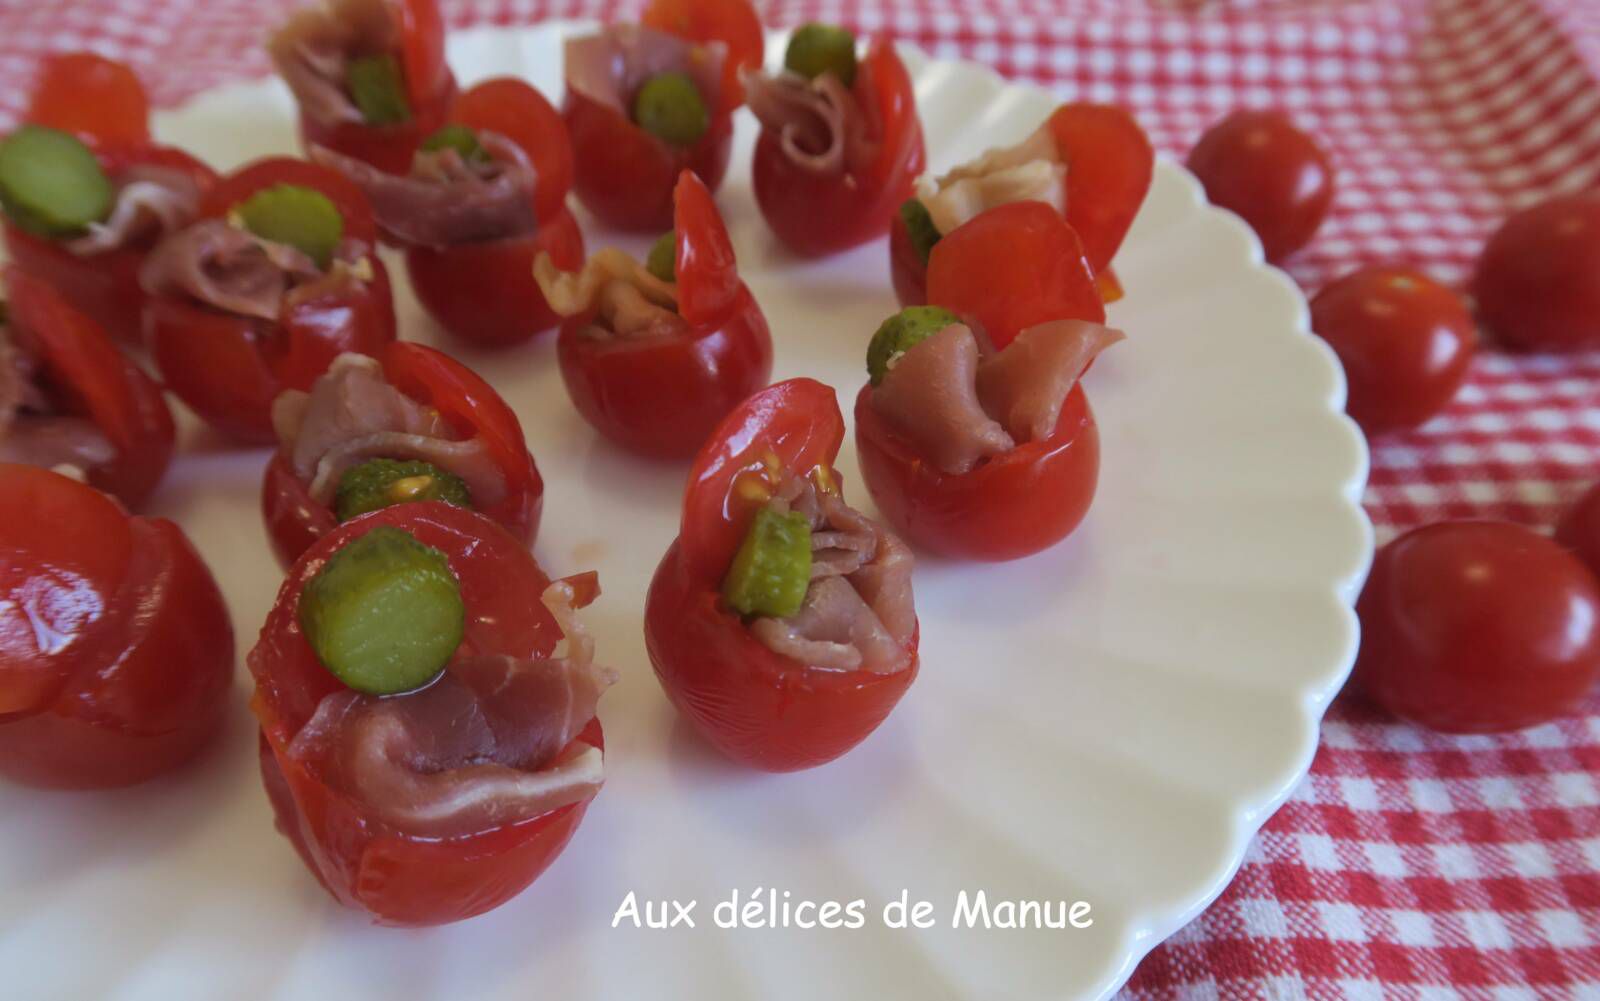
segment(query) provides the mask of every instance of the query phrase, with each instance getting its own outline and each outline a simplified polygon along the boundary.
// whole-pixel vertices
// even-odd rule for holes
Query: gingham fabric
[[[867,0],[863,2],[757,2],[769,25],[824,19],[894,34],[940,55],[977,60],[1071,98],[1119,101],[1133,108],[1159,147],[1180,157],[1206,125],[1236,106],[1282,106],[1327,143],[1337,163],[1339,188],[1332,217],[1288,270],[1309,291],[1360,263],[1410,262],[1449,282],[1462,282],[1488,229],[1511,208],[1600,182],[1600,0]],[[1256,839],[1235,882],[1203,916],[1147,957],[1124,992],[1127,998],[1600,998],[1600,699],[1591,699],[1586,716],[1508,736],[1451,738],[1396,724],[1346,696],[1332,707],[1311,776]],[[1600,357],[1515,357],[1488,349],[1452,409],[1420,431],[1375,441],[1368,505],[1381,541],[1408,527],[1444,517],[1494,516],[1546,528],[1600,471]],[[268,71],[259,40],[288,4],[253,0],[5,0],[0,3],[0,117],[13,118],[40,52],[89,46],[133,63],[163,105],[230,78]],[[549,17],[626,17],[637,6],[593,0],[445,0],[451,25],[522,24]]]

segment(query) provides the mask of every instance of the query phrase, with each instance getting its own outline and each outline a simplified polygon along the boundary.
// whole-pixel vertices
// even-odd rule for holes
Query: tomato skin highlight
[[[434,501],[394,506],[367,514],[340,526],[305,553],[290,572],[248,663],[258,686],[251,704],[262,728],[261,761],[263,780],[282,831],[315,877],[341,904],[367,912],[377,923],[402,926],[434,925],[463,919],[497,907],[526,888],[558,856],[584,816],[587,800],[467,836],[443,839],[415,837],[382,821],[361,803],[321,782],[308,763],[289,754],[289,744],[324,696],[343,687],[319,662],[299,629],[298,596],[334,552],[379,524],[398,527],[446,554],[461,585],[469,616],[463,653],[548,657],[561,637],[559,626],[538,599],[549,581],[525,546],[484,516]],[[603,733],[596,719],[575,740],[603,749]]]
[[[1312,328],[1331,345],[1345,369],[1348,386],[1347,413],[1370,435],[1423,424],[1450,404],[1465,379],[1474,352],[1475,324],[1462,298],[1413,269],[1385,266],[1361,268],[1327,285],[1311,301]]]
[[[174,769],[197,755],[221,729],[235,666],[232,623],[212,575],[179,528],[164,519],[130,518],[95,489],[47,471],[21,466],[0,466],[0,512],[29,517],[7,517],[0,531],[0,548],[22,555],[0,571],[0,590],[14,594],[69,585],[73,601],[99,610],[53,652],[38,650],[34,641],[0,622],[0,646],[8,666],[0,673],[0,728],[0,775],[25,784],[51,788],[106,788],[136,784]],[[67,533],[40,532],[49,523],[40,518],[60,518]],[[51,675],[48,686],[38,685],[40,668]],[[19,680],[13,656],[19,654],[25,672]]]
[[[41,61],[22,120],[74,133],[83,138],[145,144],[150,140],[149,123],[150,101],[136,73],[127,65],[87,51],[49,54]]]
[[[1483,521],[1435,523],[1409,532],[1380,549],[1357,607],[1363,638],[1352,681],[1358,688],[1395,715],[1447,733],[1500,732],[1539,724],[1574,711],[1600,676],[1600,586],[1579,560],[1546,537],[1516,525]]]
[[[855,406],[855,440],[864,483],[887,522],[907,541],[920,550],[951,558],[984,561],[1012,560],[1040,552],[1068,536],[1083,521],[1097,489],[1100,451],[1097,425],[1081,385],[1071,389],[1053,435],[1041,441],[1027,442],[960,475],[947,474],[930,464],[872,408],[870,384],[859,392]]]
[[[765,33],[757,13],[747,0],[652,0],[641,13],[640,21],[643,25],[700,43],[720,41],[728,46],[728,57],[725,61],[722,84],[723,110],[731,112],[743,103],[743,90],[739,75],[741,69],[758,71],[764,63]]]
[[[1288,115],[1278,111],[1240,110],[1229,115],[1206,131],[1190,152],[1186,165],[1203,184],[1210,202],[1240,215],[1258,235],[1267,261],[1278,262],[1309,243],[1325,217],[1334,195],[1334,170],[1328,155],[1312,136],[1296,127]]]
[[[1549,199],[1508,217],[1489,238],[1478,261],[1471,287],[1482,322],[1499,341],[1513,349],[1532,351],[1578,351],[1600,347],[1600,193],[1590,192]]]

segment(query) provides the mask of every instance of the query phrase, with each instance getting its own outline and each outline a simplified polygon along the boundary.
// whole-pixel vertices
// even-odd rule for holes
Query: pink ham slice
[[[532,200],[538,176],[522,147],[495,132],[479,132],[479,142],[490,157],[489,164],[469,164],[455,149],[416,153],[411,175],[394,175],[324,147],[312,146],[310,158],[340,172],[364,190],[386,235],[397,242],[439,248],[518,237],[532,233],[538,227]]]
[[[40,373],[36,361],[12,338],[10,328],[0,323],[0,462],[30,465],[82,474],[116,458],[116,450],[98,426],[90,420],[57,414],[48,396],[39,386]]]
[[[284,300],[293,288],[323,278],[323,273],[311,258],[292,247],[261,239],[220,219],[204,220],[166,237],[147,257],[140,271],[140,285],[150,295],[182,295],[226,312],[271,321],[278,320]]]
[[[593,642],[576,618],[574,584],[564,580],[552,583],[542,597],[563,630],[567,652],[557,657],[524,659],[505,656],[466,656],[452,662],[437,680],[424,689],[405,695],[381,698],[345,690],[328,695],[288,747],[289,755],[321,764],[320,775],[331,785],[363,803],[382,819],[413,834],[442,837],[465,836],[591,798],[604,781],[601,750],[573,741],[595,715],[600,696],[619,676],[593,662]]]
[[[295,474],[309,485],[309,492],[320,504],[332,503],[341,477],[348,469],[372,458],[426,461],[463,479],[474,505],[482,508],[496,505],[506,496],[506,477],[481,438],[460,440],[440,414],[405,395],[385,381],[380,363],[366,355],[341,354],[308,393],[291,390],[280,394],[273,407],[274,426]]]
[[[789,72],[778,74],[745,74],[746,101],[764,129],[777,133],[783,154],[800,167],[813,173],[830,175],[865,167],[875,158],[879,144],[870,138],[873,129],[850,89],[831,73],[808,79]]]
[[[949,474],[965,474],[982,461],[1010,450],[1016,443],[1003,427],[986,413],[979,400],[976,387],[980,363],[979,347],[971,329],[964,325],[951,324],[891,361],[887,374],[871,394],[871,407],[936,466]]]
[[[945,235],[990,208],[1019,201],[1043,201],[1061,212],[1065,211],[1065,178],[1067,167],[1061,161],[1052,132],[1046,123],[1015,146],[990,149],[973,162],[959,167],[936,180],[924,178],[919,182],[918,196],[938,231]]]
[[[104,222],[91,224],[86,234],[63,244],[68,251],[77,256],[91,256],[171,234],[192,222],[197,217],[201,194],[199,186],[189,174],[177,169],[148,165],[131,167],[119,177],[112,213]]]
[[[720,107],[722,68],[728,51],[724,42],[692,43],[677,36],[634,24],[618,24],[605,27],[597,34],[567,39],[564,46],[565,81],[569,90],[602,105],[610,106],[631,119],[631,103],[639,88],[652,77],[668,72],[681,72],[691,77],[709,109]]]
[[[364,120],[345,89],[346,66],[351,57],[396,51],[399,35],[389,0],[328,0],[323,6],[303,8],[292,15],[268,41],[268,54],[307,118],[325,125]]]
[[[685,333],[688,326],[677,311],[677,289],[675,283],[664,282],[624,251],[609,247],[590,257],[581,272],[561,272],[546,252],[535,259],[534,275],[547,302],[555,313],[563,317],[579,316],[594,311],[594,321],[587,330],[594,336],[630,339]]]
[[[1102,351],[1126,337],[1121,331],[1082,320],[1059,320],[1033,326],[1021,332],[1005,349],[982,363],[977,372],[976,389],[985,410],[997,419],[1017,441],[1039,441],[1053,434],[1065,399],[1093,359]]]

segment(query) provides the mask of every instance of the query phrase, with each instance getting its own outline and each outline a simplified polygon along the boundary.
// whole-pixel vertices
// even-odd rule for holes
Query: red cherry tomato
[[[1586,492],[1567,512],[1557,527],[1554,539],[1572,552],[1596,575],[1600,577],[1600,484]]]
[[[42,280],[12,266],[4,271],[11,329],[41,362],[53,400],[67,412],[91,419],[117,451],[111,462],[88,471],[90,482],[137,509],[163,477],[174,451],[175,432],[172,418],[159,387],[133,362],[124,356],[91,319],[71,306],[61,294]]]
[[[130,517],[100,492],[55,473],[26,466],[0,466],[0,551],[9,555],[0,565],[0,774],[27,784],[61,788],[96,788],[134,784],[168,771],[195,756],[216,733],[224,717],[233,673],[233,632],[226,608],[210,572],[179,529],[167,520]]]
[[[893,675],[819,670],[773,652],[754,638],[739,617],[720,601],[720,583],[758,505],[737,489],[745,477],[769,475],[775,466],[801,476],[820,465],[831,466],[843,439],[843,421],[831,389],[810,379],[795,379],[773,385],[748,399],[708,439],[691,469],[679,539],[669,548],[651,583],[646,604],[646,642],[654,669],[671,701],[712,744],[737,761],[769,771],[790,771],[816,766],[843,754],[877,729],[917,675],[916,636],[911,637],[911,665]]]
[[[462,439],[482,438],[507,482],[506,497],[495,506],[476,509],[529,546],[536,535],[542,507],[543,481],[526,444],[518,418],[500,395],[470,369],[441,352],[416,343],[396,342],[385,346],[379,354],[386,379],[405,395],[438,411]],[[312,498],[308,485],[295,476],[281,448],[267,466],[262,488],[262,510],[276,556],[288,567],[310,546],[339,525],[333,510]]]
[[[75,133],[83,137],[120,142],[148,143],[150,104],[145,90],[136,73],[127,65],[90,52],[68,52],[48,55],[41,61],[23,120]]]
[[[675,194],[676,271],[680,313],[689,327],[685,333],[634,339],[598,339],[585,333],[594,316],[578,315],[563,322],[557,344],[562,377],[576,408],[601,434],[631,450],[656,457],[692,456],[726,414],[769,380],[772,362],[771,335],[758,304],[738,276],[732,245],[708,188],[690,171],[682,173]]]
[[[1312,325],[1316,333],[1331,345],[1343,364],[1349,386],[1347,412],[1370,435],[1400,428],[1417,427],[1449,405],[1465,378],[1474,349],[1475,326],[1462,298],[1413,269],[1388,266],[1362,268],[1329,284],[1311,301]]]
[[[756,12],[748,0],[652,0],[641,14],[641,24],[700,43],[720,41],[728,45],[728,55],[724,62],[722,89],[723,110],[730,112],[743,103],[743,88],[740,79],[741,70],[758,71],[764,63],[764,30]]]
[[[1206,132],[1192,150],[1186,164],[1202,183],[1211,202],[1241,216],[1258,235],[1267,261],[1279,261],[1309,243],[1328,211],[1334,192],[1334,169],[1327,154],[1312,136],[1301,130],[1281,111],[1239,111],[1232,113]]]
[[[1477,264],[1472,288],[1481,318],[1488,329],[1509,347],[1526,350],[1573,351],[1600,347],[1600,192],[1592,192],[1550,199],[1509,217],[1489,239]]]
[[[1518,729],[1572,712],[1600,675],[1600,587],[1582,563],[1548,538],[1514,524],[1463,520],[1424,526],[1396,539],[1379,552],[1357,607],[1362,627],[1362,643],[1353,678],[1362,691],[1399,716],[1446,732],[1489,732]]]
[[[69,252],[61,241],[31,234],[7,222],[4,227],[6,246],[14,264],[55,286],[74,305],[124,344],[142,343],[141,316],[146,297],[137,277],[146,255],[155,242],[154,235],[122,248],[83,257]],[[214,171],[190,155],[173,147],[105,142],[96,144],[95,151],[102,168],[114,182],[132,167],[144,165],[167,167],[188,173],[204,191],[217,181]]]
[[[524,545],[482,515],[434,502],[393,506],[351,521],[322,538],[293,567],[248,662],[257,686],[252,707],[262,727],[261,762],[263,780],[280,826],[317,879],[340,903],[369,912],[378,922],[393,925],[433,925],[463,919],[497,907],[527,887],[562,851],[583,817],[588,802],[574,803],[535,817],[521,818],[472,836],[442,840],[415,836],[377,819],[366,806],[323,783],[304,759],[288,753],[289,743],[310,718],[323,697],[342,687],[319,662],[301,632],[298,617],[299,594],[331,554],[374,527],[391,524],[444,553],[461,585],[467,616],[464,652],[525,657],[548,657],[562,636],[558,625],[539,599],[549,581]],[[576,740],[604,749],[598,719]]]
[[[1081,386],[1075,386],[1067,397],[1054,433],[1046,439],[1025,443],[960,475],[947,474],[928,462],[878,415],[870,403],[871,385],[862,388],[855,405],[856,443],[864,483],[885,519],[905,539],[924,551],[952,558],[991,561],[1016,559],[1042,551],[1069,535],[1087,514],[1097,487],[1100,451],[1097,425]]]
[[[1076,102],[1062,105],[1048,121],[1060,155],[1066,164],[1066,221],[1078,232],[1096,275],[1107,269],[1143,202],[1153,176],[1154,153],[1147,136],[1127,110],[1117,106]]]
[[[1104,305],[1092,270],[1077,234],[1057,212],[1043,202],[1027,201],[998,206],[975,217],[935,243],[930,259],[927,284],[929,300],[979,324],[997,349],[1005,347],[1023,330],[1042,322],[1068,318],[1104,323]]]
[[[794,252],[807,256],[821,256],[845,250],[883,235],[903,202],[912,195],[915,179],[925,167],[925,147],[911,79],[889,39],[874,40],[865,59],[859,64],[852,90],[859,105],[870,113],[880,145],[877,157],[865,171],[823,175],[801,168],[783,153],[779,135],[763,128],[756,144],[753,162],[753,186],[758,204],[772,231]]]

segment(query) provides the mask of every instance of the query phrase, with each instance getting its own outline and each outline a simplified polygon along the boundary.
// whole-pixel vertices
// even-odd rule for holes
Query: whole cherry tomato
[[[64,476],[35,467],[0,465],[0,762],[0,774],[31,785],[64,788],[94,788],[130,785],[170,770],[196,755],[217,731],[224,717],[233,671],[233,635],[228,613],[212,576],[181,531],[167,520],[130,517],[108,496]]]
[[[1509,217],[1489,239],[1479,259],[1472,286],[1481,319],[1492,333],[1510,347],[1527,350],[1574,351],[1600,347],[1600,191],[1549,199]]]
[[[1555,540],[1571,551],[1600,578],[1600,485],[1591,488],[1568,510],[1558,525],[1555,534]]]
[[[753,296],[738,276],[732,244],[709,190],[692,172],[684,171],[675,190],[675,270],[679,312],[688,327],[682,332],[637,337],[596,338],[587,332],[594,320],[593,312],[566,319],[558,337],[558,356],[563,379],[576,408],[602,435],[634,451],[657,457],[692,456],[728,412],[770,379],[773,347],[767,323]]]
[[[542,508],[543,480],[527,447],[518,418],[501,396],[482,378],[446,354],[419,344],[395,341],[379,351],[385,378],[403,394],[439,412],[463,440],[483,438],[506,482],[506,496],[494,506],[476,509],[529,546],[537,533]],[[264,476],[261,499],[263,514],[275,554],[286,568],[319,539],[339,525],[334,511],[311,496],[310,485],[296,477],[282,448],[269,463]]]
[[[1313,137],[1296,127],[1284,112],[1243,110],[1234,112],[1206,131],[1190,153],[1187,165],[1203,185],[1210,201],[1241,216],[1258,235],[1267,261],[1279,261],[1309,243],[1326,215],[1334,193],[1334,170],[1329,157]]]
[[[550,657],[564,633],[539,599],[550,582],[525,546],[482,515],[437,502],[395,505],[352,520],[322,538],[295,563],[248,661],[257,686],[252,706],[261,726],[260,762],[264,784],[280,826],[315,877],[342,904],[368,912],[378,922],[391,925],[433,925],[463,919],[497,907],[527,887],[560,854],[583,818],[589,801],[568,804],[537,816],[515,818],[467,837],[423,837],[384,820],[372,806],[326,783],[313,763],[290,747],[325,697],[345,687],[319,660],[303,632],[299,612],[301,594],[336,552],[377,527],[397,527],[445,556],[465,607],[464,650],[471,654],[532,658]],[[603,734],[596,718],[572,742],[603,749]]]
[[[923,132],[910,77],[889,39],[875,39],[857,70],[851,91],[860,107],[867,109],[867,122],[878,145],[877,154],[863,170],[846,169],[838,173],[818,173],[798,164],[784,153],[779,134],[764,127],[754,147],[753,182],[757,202],[772,231],[794,252],[807,256],[821,256],[845,250],[885,234],[900,205],[909,197],[926,160]]]
[[[75,133],[82,137],[121,143],[148,144],[150,103],[143,86],[136,73],[126,64],[86,51],[49,54],[40,63],[23,120]]]
[[[951,232],[934,245],[930,259],[927,284],[928,300],[978,324],[996,349],[1005,348],[1023,329],[1052,320],[1074,318],[1103,324],[1106,314],[1095,276],[1078,235],[1056,210],[1039,201],[1009,203],[986,211]]]
[[[94,321],[74,308],[50,284],[11,265],[3,271],[12,333],[40,363],[51,400],[65,413],[90,418],[116,450],[111,462],[87,470],[89,482],[137,509],[163,477],[174,451],[175,428],[161,391],[139,366],[123,355]]]
[[[1546,537],[1514,524],[1461,520],[1416,528],[1381,549],[1357,606],[1363,637],[1353,679],[1361,690],[1397,715],[1446,732],[1487,732],[1511,730],[1544,722],[1574,710],[1600,675],[1600,587],[1580,561]]]
[[[646,26],[700,43],[720,41],[728,46],[728,55],[723,64],[722,96],[724,109],[731,112],[743,102],[743,89],[739,74],[744,71],[757,72],[763,65],[765,33],[757,13],[748,0],[653,0],[642,10],[640,21]]]
[[[1342,362],[1348,382],[1347,412],[1369,435],[1420,425],[1449,405],[1466,376],[1474,350],[1475,326],[1461,297],[1413,269],[1390,266],[1362,268],[1329,284],[1311,301],[1312,327],[1330,345]]]

